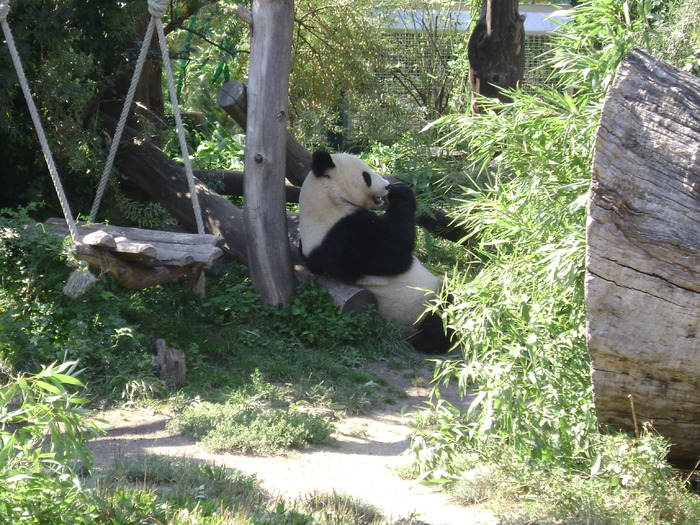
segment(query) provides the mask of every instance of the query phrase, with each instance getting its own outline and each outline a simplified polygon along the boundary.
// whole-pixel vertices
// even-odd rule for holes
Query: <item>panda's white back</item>
[[[380,276],[369,276],[359,280],[358,284],[370,290],[377,299],[379,315],[385,319],[410,327],[415,325],[426,309],[426,304],[440,288],[441,282],[439,278],[432,273],[414,256],[411,268],[406,272],[397,276],[384,277]]]

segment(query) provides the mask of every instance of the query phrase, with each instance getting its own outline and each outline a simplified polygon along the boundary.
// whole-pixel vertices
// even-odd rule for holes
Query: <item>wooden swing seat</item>
[[[137,290],[164,283],[179,277],[188,275],[195,278],[199,276],[203,270],[210,267],[215,259],[221,256],[223,252],[220,246],[225,243],[223,237],[211,234],[193,234],[94,224],[78,223],[81,241],[70,243],[77,259],[85,261],[91,266],[111,275],[126,289]],[[69,231],[65,219],[49,219],[44,223],[48,232],[62,236],[68,235]]]

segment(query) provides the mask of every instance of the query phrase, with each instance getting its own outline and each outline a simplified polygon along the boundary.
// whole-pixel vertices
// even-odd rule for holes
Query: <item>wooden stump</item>
[[[164,380],[167,384],[176,388],[183,387],[186,383],[186,363],[184,351],[174,348],[168,348],[164,339],[158,339],[156,342],[156,355],[154,359],[156,370],[160,378]]]
[[[511,100],[501,92],[505,89],[513,89],[522,81],[524,69],[524,25],[525,15],[521,15],[518,10],[518,0],[483,0],[481,13],[468,42],[469,76],[473,100],[472,109],[477,113],[481,111],[479,104],[473,97],[477,94],[505,101]]]
[[[700,263],[700,79],[674,69],[641,52],[633,50],[621,65],[605,102],[596,140],[587,230],[586,279],[586,299],[588,314],[588,345],[591,358],[596,409],[600,424],[631,431],[647,422],[672,444],[670,458],[673,462],[694,464],[700,456]]]

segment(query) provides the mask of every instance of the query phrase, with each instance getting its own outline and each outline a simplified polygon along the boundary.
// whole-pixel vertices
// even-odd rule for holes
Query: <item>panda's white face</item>
[[[335,167],[326,171],[327,181],[327,189],[334,199],[347,201],[353,205],[368,209],[376,209],[383,206],[388,192],[388,181],[371,169],[365,162],[350,154],[335,154],[331,156]]]
[[[312,171],[306,178],[302,186],[300,197],[300,235],[304,253],[308,253],[321,243],[325,235],[334,224],[344,217],[354,212],[359,207],[371,210],[383,207],[388,191],[388,181],[371,169],[365,162],[350,154],[338,154],[316,153],[312,162]]]

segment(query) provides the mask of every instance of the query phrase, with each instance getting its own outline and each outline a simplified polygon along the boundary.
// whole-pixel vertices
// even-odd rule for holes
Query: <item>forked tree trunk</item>
[[[285,149],[289,104],[289,75],[292,53],[292,29],[294,22],[294,0],[256,0],[253,4],[253,35],[250,47],[248,122],[246,136],[243,198],[246,204],[243,209],[250,276],[253,286],[265,303],[275,305],[283,304],[294,292],[295,283],[291,255],[287,238],[287,220],[284,195]]]
[[[524,68],[524,25],[525,15],[521,15],[518,10],[518,0],[483,0],[481,15],[477,21],[468,43],[469,76],[473,99],[473,110],[477,112],[481,111],[474,95],[480,95],[504,101],[508,100],[500,90],[514,88],[522,81]]]
[[[621,65],[605,102],[596,140],[587,230],[586,297],[588,316],[588,345],[591,358],[596,410],[601,424],[635,432],[648,423],[672,444],[670,458],[673,462],[694,464],[700,456],[700,79],[678,71],[641,52],[633,50]]]
[[[243,130],[247,130],[247,115],[248,111],[247,100],[247,87],[241,82],[233,79],[220,88],[217,97],[217,101],[224,111],[233,118]],[[302,145],[287,131],[285,143],[286,156],[285,168],[287,180],[294,185],[300,187],[309,171],[311,163],[311,153]]]
[[[265,304],[280,305],[294,292],[295,282],[287,234],[284,182],[285,178],[285,145],[288,117],[288,98],[293,22],[293,0],[256,0],[252,5],[253,24],[249,76],[250,86],[245,154],[244,217],[251,282]]]

